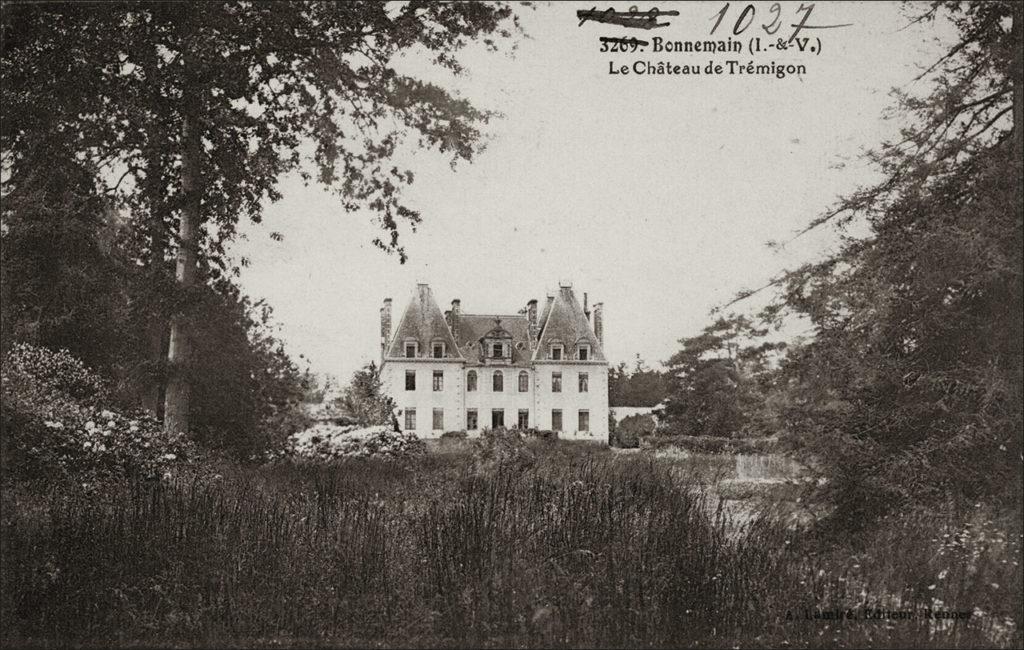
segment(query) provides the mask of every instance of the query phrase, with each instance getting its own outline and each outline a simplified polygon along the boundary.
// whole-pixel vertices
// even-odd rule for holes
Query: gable
[[[546,315],[538,345],[533,357],[534,360],[542,360],[547,358],[547,352],[551,344],[560,343],[564,345],[566,355],[569,359],[574,358],[576,346],[581,343],[589,343],[592,361],[606,361],[602,348],[588,320],[571,287],[560,287],[550,308],[545,308]]]
[[[420,284],[404,311],[388,349],[387,358],[404,358],[404,346],[406,342],[414,341],[418,343],[418,357],[426,358],[431,356],[431,344],[436,341],[445,343],[445,358],[454,359],[461,359],[458,348],[442,312],[436,302],[428,285]]]

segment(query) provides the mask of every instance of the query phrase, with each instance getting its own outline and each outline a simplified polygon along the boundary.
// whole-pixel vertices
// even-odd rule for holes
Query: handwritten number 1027
[[[788,40],[792,42],[803,29],[825,29],[843,27],[849,25],[808,25],[807,22],[815,5],[811,4],[805,5],[801,3],[795,13],[802,14],[799,22],[791,25],[794,29]],[[747,4],[737,18],[733,26],[732,33],[737,36],[743,34],[754,21],[756,10],[753,4]],[[770,22],[761,24],[761,28],[769,35],[773,35],[781,28],[781,5],[775,1],[768,10],[772,17]],[[727,2],[717,14],[711,18],[715,22],[709,34],[714,35],[726,17],[731,3]]]

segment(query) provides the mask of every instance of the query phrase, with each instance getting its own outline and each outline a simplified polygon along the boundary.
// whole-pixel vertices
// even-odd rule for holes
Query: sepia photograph
[[[1024,648],[1024,2],[1005,0],[584,2],[245,0],[0,0],[0,648]]]

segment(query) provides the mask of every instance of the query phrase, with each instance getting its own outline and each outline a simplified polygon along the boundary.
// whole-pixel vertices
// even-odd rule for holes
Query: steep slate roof
[[[539,332],[543,332],[545,326],[553,303],[553,296],[548,296],[545,300],[538,322]]]
[[[429,285],[419,284],[413,297],[404,311],[389,348],[387,357],[404,357],[404,343],[408,340],[416,340],[419,344],[419,357],[427,358],[433,354],[429,343],[437,340],[444,341],[446,345],[445,358],[461,358],[457,346],[442,312],[435,300]]]
[[[565,355],[572,355],[576,344],[582,341],[589,342],[591,350],[591,359],[595,361],[606,361],[603,350],[571,288],[567,286],[561,286],[556,296],[549,312],[546,308],[543,328],[533,358],[539,360],[546,358],[549,344],[555,340],[565,345]]]
[[[479,363],[480,353],[479,340],[496,327],[495,319],[500,319],[500,327],[508,332],[512,337],[512,357],[513,365],[528,365],[532,354],[529,339],[529,324],[527,315],[494,315],[460,314],[458,318],[459,349],[462,355],[470,364]]]

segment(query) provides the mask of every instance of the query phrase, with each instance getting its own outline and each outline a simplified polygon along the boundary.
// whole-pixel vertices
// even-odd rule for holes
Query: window
[[[494,371],[492,379],[492,388],[493,392],[503,392],[503,375],[501,371]]]
[[[556,393],[561,392],[562,386],[562,376],[561,372],[554,372],[552,375],[552,381],[551,390]]]
[[[415,430],[416,426],[416,408],[406,408],[404,412],[405,428],[407,430]]]
[[[444,358],[445,352],[445,342],[436,342],[432,344],[432,354],[433,358],[438,359]]]
[[[416,390],[416,374],[415,370],[405,370],[405,389],[408,391],[412,391]]]
[[[559,409],[553,409],[551,419],[552,424],[551,425],[553,431],[562,431],[562,411]]]
[[[518,376],[518,388],[519,392],[529,392],[529,374],[525,371],[521,371]]]
[[[433,371],[432,380],[433,378],[432,387],[434,392],[438,392],[443,391],[443,378],[444,374],[443,371],[437,370]]]
[[[578,378],[578,392],[584,393],[589,391],[589,378],[588,373],[579,373]]]
[[[504,356],[504,347],[503,343],[492,343],[491,347],[492,351],[492,358],[500,358]]]
[[[491,416],[491,428],[497,428],[504,427],[504,409],[492,409]]]
[[[589,410],[580,410],[578,413],[578,431],[582,432],[589,431]]]
[[[590,351],[589,345],[585,344],[580,344],[578,351],[578,360],[588,360]]]
[[[550,348],[550,355],[549,355],[552,360],[561,360],[563,352],[563,346],[560,344],[556,345],[552,345]]]
[[[444,430],[444,414],[443,409],[439,408],[435,408],[433,411],[433,415],[432,426],[433,430]]]
[[[529,411],[525,409],[520,409],[518,412],[518,419],[517,424],[520,429],[525,429],[529,428]]]
[[[468,409],[466,416],[466,423],[467,430],[478,430],[478,414],[476,409]]]
[[[417,354],[417,348],[418,344],[415,342],[405,342],[405,358],[415,358]]]
[[[476,371],[470,370],[467,375],[467,391],[472,392],[477,390],[477,375]]]

